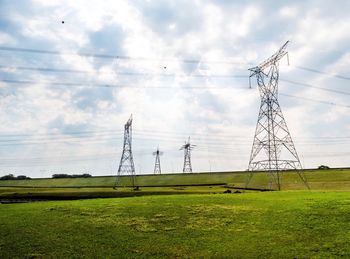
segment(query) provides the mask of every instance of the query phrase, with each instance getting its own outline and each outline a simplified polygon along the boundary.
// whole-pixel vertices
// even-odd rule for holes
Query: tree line
[[[54,174],[53,173],[52,178],[56,179],[59,178],[84,178],[93,177],[89,174],[85,173],[86,174]],[[12,174],[8,174],[3,176],[2,177],[1,175],[0,180],[21,180],[32,179],[29,177],[24,175],[20,175],[16,176]]]

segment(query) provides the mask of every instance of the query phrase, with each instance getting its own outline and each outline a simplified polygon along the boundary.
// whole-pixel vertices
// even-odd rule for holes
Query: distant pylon
[[[159,146],[155,152],[153,152],[153,155],[157,156],[156,157],[155,161],[154,174],[161,174],[160,156],[163,155],[163,154],[164,153],[159,151]]]
[[[189,137],[187,142],[180,148],[180,150],[184,150],[184,158],[183,173],[192,173],[191,156],[191,150],[197,145],[191,145],[190,142],[190,137]]]
[[[256,129],[248,167],[249,172],[246,183],[247,187],[253,175],[253,171],[267,171],[269,175],[269,188],[271,189],[274,182],[279,191],[281,188],[281,181],[282,171],[289,170],[295,170],[307,188],[309,188],[306,177],[301,170],[302,168],[300,161],[284,118],[278,100],[279,60],[287,54],[286,48],[289,41],[287,41],[276,53],[256,67],[250,68],[250,78],[256,76],[261,99],[260,109]]]
[[[127,186],[127,185],[126,181],[121,182],[121,177],[122,175],[129,176],[130,178],[130,183],[132,187],[135,187],[136,183],[135,174],[135,170],[132,151],[132,114],[124,127],[124,139],[123,150],[120,162],[117,176],[114,188],[120,187],[122,185]]]

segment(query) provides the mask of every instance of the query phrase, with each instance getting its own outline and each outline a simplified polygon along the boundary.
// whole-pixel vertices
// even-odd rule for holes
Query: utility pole
[[[189,136],[187,143],[185,140],[185,144],[180,148],[180,150],[184,150],[184,158],[183,173],[192,173],[191,156],[191,150],[197,145],[191,145],[190,142],[190,138]]]
[[[127,176],[129,176],[131,186],[135,188],[136,182],[135,170],[132,151],[132,114],[129,119],[126,123],[124,127],[124,141],[122,154],[120,162],[117,176],[115,184],[114,189],[116,189],[122,185],[127,186],[125,181],[121,182],[121,177],[122,175]]]
[[[156,151],[152,153],[155,157],[156,155],[155,161],[154,174],[161,174],[160,158],[161,154],[162,156],[163,154],[164,153],[159,151],[159,146]]]
[[[302,171],[302,167],[297,153],[279,104],[278,99],[279,60],[289,53],[285,50],[289,42],[288,40],[278,51],[269,58],[257,66],[249,69],[250,73],[249,81],[255,75],[261,99],[260,108],[248,168],[249,173],[246,182],[247,187],[255,171],[266,171],[269,176],[269,189],[272,189],[273,182],[279,191],[281,188],[281,180],[282,172],[286,170],[295,170],[307,188],[309,188],[306,177]]]

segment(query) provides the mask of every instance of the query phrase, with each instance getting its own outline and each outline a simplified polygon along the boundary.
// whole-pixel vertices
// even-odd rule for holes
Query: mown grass
[[[0,202],[8,199],[13,200],[29,199],[32,200],[55,200],[74,199],[97,198],[126,197],[153,195],[186,194],[198,194],[223,193],[229,189],[224,186],[187,186],[185,187],[143,187],[138,190],[135,190],[131,188],[119,188],[116,190],[110,188],[37,188],[3,187],[0,188]],[[235,190],[231,189],[230,191],[234,192]]]
[[[223,172],[220,173],[169,174],[157,175],[140,175],[136,177],[136,182],[140,189],[135,191],[130,188],[120,188],[113,190],[116,177],[114,176],[83,178],[15,180],[14,181],[6,180],[0,181],[0,199],[65,199],[116,197],[137,196],[154,194],[217,193],[223,193],[226,189],[226,185],[236,188],[245,187],[246,172]],[[312,190],[350,190],[350,169],[333,169],[331,170],[309,170],[305,171],[310,186]],[[294,172],[284,172],[282,180],[282,190],[306,190],[305,186],[300,180],[298,175]],[[251,180],[249,187],[263,189],[268,187],[269,178],[266,173],[256,173]],[[121,187],[130,184],[130,177],[123,177],[121,181]],[[146,186],[155,186],[153,187],[144,187]]]
[[[0,205],[0,258],[146,258],[287,258],[323,258],[350,257],[350,217],[350,192],[331,192],[296,191],[292,192],[277,192],[230,194],[150,196],[116,199],[99,199],[72,201],[43,202],[20,204]]]
[[[136,177],[137,185],[141,187],[148,186],[163,186],[186,185],[191,186],[195,185],[214,184],[230,184],[239,187],[244,187],[246,178],[246,172],[220,172],[216,173],[168,174],[158,175],[140,175]],[[64,187],[68,188],[81,187],[87,187],[104,188],[113,187],[115,183],[115,176],[107,176],[103,177],[79,178],[55,179],[42,179],[20,180],[10,180],[0,181],[0,187],[36,187],[45,188]],[[350,169],[332,169],[330,170],[307,170],[304,172],[312,189],[317,190],[329,189],[336,190],[350,190]],[[282,182],[282,188],[285,190],[296,190],[304,189],[305,187],[295,172],[288,171],[283,173]],[[267,188],[268,184],[268,176],[264,173],[256,173],[251,181],[250,186],[258,188]],[[123,177],[121,181],[121,185],[128,185],[129,177]]]

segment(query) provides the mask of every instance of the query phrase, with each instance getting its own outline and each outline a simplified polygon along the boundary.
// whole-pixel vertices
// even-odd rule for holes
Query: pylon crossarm
[[[261,70],[263,70],[267,68],[273,64],[275,64],[283,57],[288,53],[286,50],[287,44],[288,46],[289,41],[287,41],[278,51],[269,58],[263,62],[258,65],[257,67]]]

